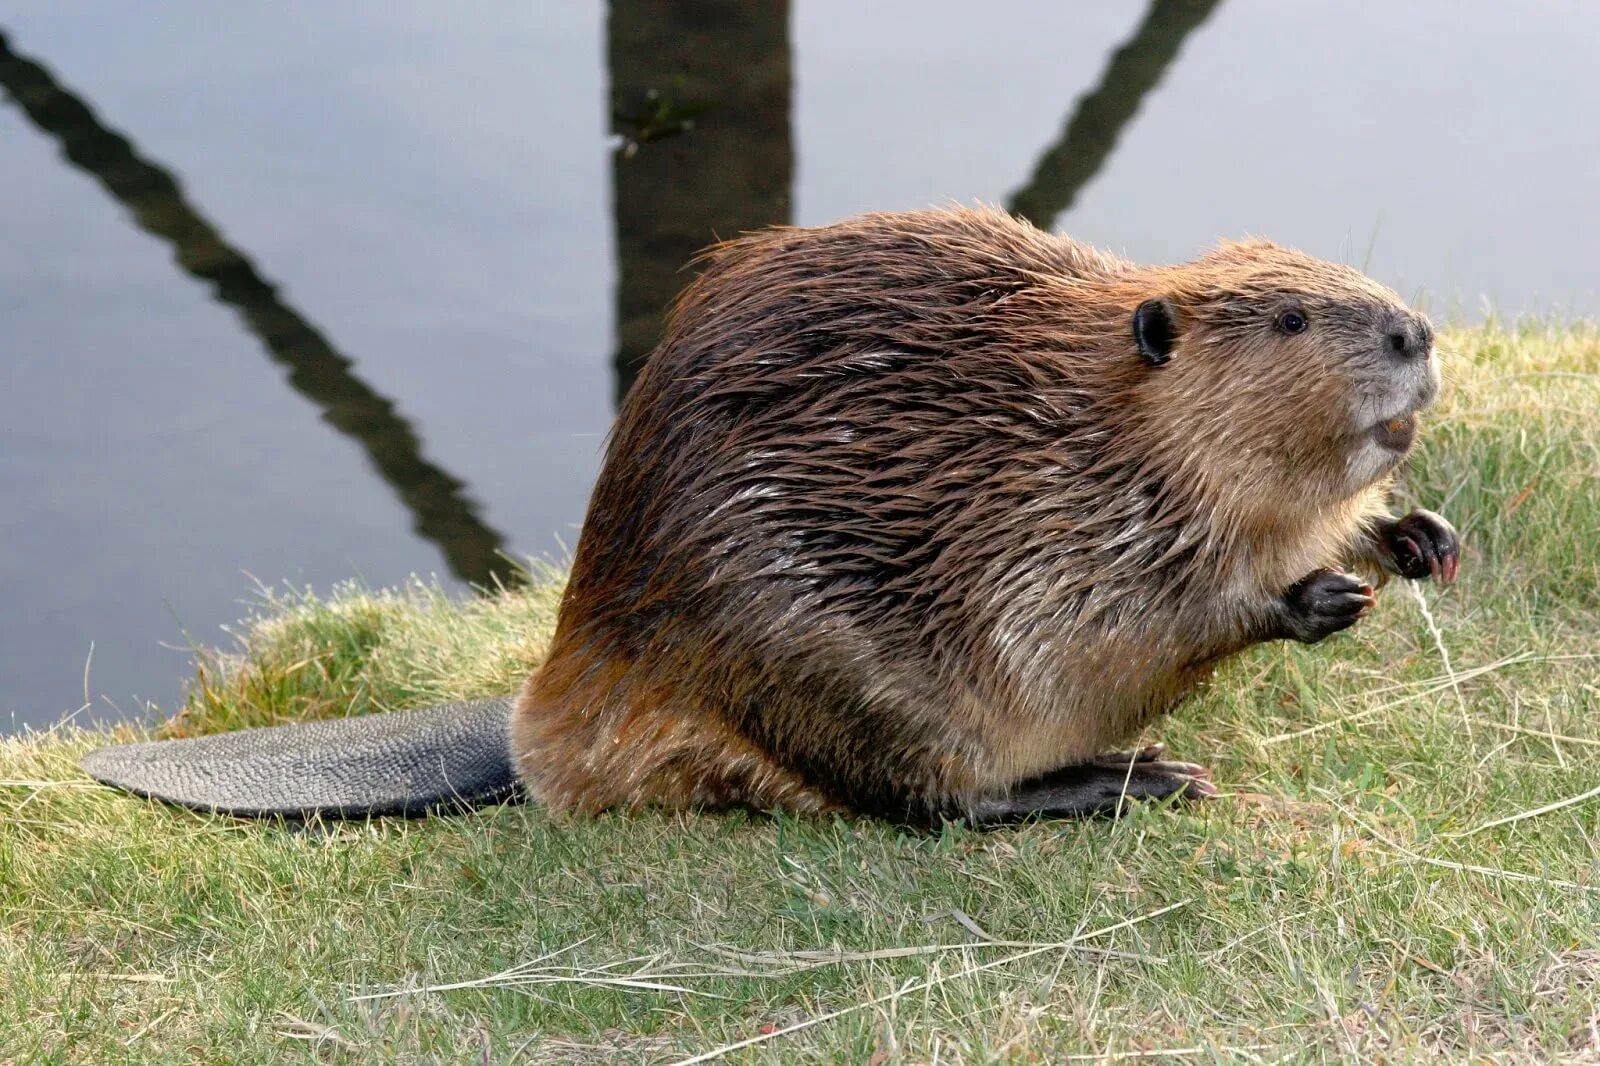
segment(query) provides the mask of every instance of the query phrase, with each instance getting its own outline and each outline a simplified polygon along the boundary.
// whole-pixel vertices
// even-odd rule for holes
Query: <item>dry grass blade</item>
[[[1527,727],[1510,723],[1489,722],[1485,724],[1493,728],[1508,732],[1554,742],[1567,743],[1592,747],[1600,747],[1600,739],[1580,737]]]
[[[606,972],[610,967],[590,969],[568,968],[564,970],[539,969],[529,964],[523,964],[482,978],[349,996],[351,1002],[378,1000],[425,993],[433,993],[466,989],[505,988],[544,985],[581,985],[616,988],[634,991],[667,992],[721,999],[728,997],[668,982],[667,977],[676,979],[739,976],[745,976],[727,971],[690,971],[667,974],[656,974],[645,972],[617,975]]]
[[[1444,640],[1442,631],[1437,623],[1418,582],[1408,581],[1406,585],[1415,602],[1438,652],[1452,691],[1455,696],[1462,714],[1463,726],[1470,738],[1471,732],[1471,724],[1464,695],[1461,690],[1458,677],[1454,669],[1449,652]]]
[[[284,1015],[285,1027],[280,1031],[280,1035],[289,1039],[306,1041],[315,1045],[332,1044],[348,1050],[356,1049],[361,1046],[330,1026]]]
[[[1501,868],[1455,862],[1422,855],[1391,842],[1391,846],[1399,853],[1412,860],[1426,865],[1458,872],[1466,872],[1496,878],[1550,886],[1588,893],[1600,894],[1600,886],[1583,884],[1569,880],[1537,876]]]
[[[698,945],[704,950],[744,965],[769,967],[766,975],[774,976],[834,965],[915,957],[956,952],[1001,949],[1017,949],[1064,950],[1102,957],[1129,959],[1158,964],[1164,961],[1161,957],[1098,947],[1071,941],[991,940],[986,941],[905,946],[857,951],[826,949],[805,949],[792,951],[752,952],[715,945]],[[745,976],[759,975],[746,971]]]
[[[1313,735],[1343,725],[1352,724],[1404,706],[1417,700],[1447,690],[1459,691],[1459,684],[1514,665],[1545,661],[1554,661],[1559,657],[1538,655],[1524,651],[1459,673],[1454,672],[1408,686],[1387,686],[1386,691],[1410,687],[1416,689],[1406,696],[1294,731],[1261,738],[1258,743],[1270,746]]]
[[[618,988],[636,991],[668,992],[722,999],[727,997],[646,977],[609,977],[596,974],[574,973],[567,974],[514,972],[508,971],[479,979],[349,996],[351,1002],[369,1001],[417,994],[472,989],[568,984]],[[726,973],[684,975],[687,976],[733,976]]]
[[[955,921],[982,941],[993,943],[995,939],[973,919],[959,908],[951,907],[946,911]]]
[[[1091,931],[1061,943],[1036,947],[981,964],[967,966],[955,972],[907,985],[896,991],[740,1041],[724,1045],[675,1062],[672,1066],[688,1066],[716,1059],[733,1052],[785,1036],[868,1008],[899,999],[911,993],[928,989],[973,974],[990,970],[1053,950],[1063,950],[1075,946],[1078,942],[1092,939],[1148,921],[1191,904],[1194,898],[1188,898],[1150,912]]]
[[[1391,850],[1409,860],[1437,868],[1506,880],[1543,885],[1590,894],[1600,894],[1600,885],[1591,885],[1565,879],[1547,877],[1494,867],[1452,861],[1425,855],[1403,845],[1378,829],[1369,821],[1330,796],[1328,800],[1348,818],[1363,828],[1376,839]]]
[[[177,1013],[177,1008],[171,1008],[153,1019],[134,1033],[123,1039],[123,1046],[130,1048],[141,1040],[149,1033],[170,1018],[173,1014]]]
[[[1453,839],[1468,837],[1499,826],[1509,825],[1555,812],[1584,802],[1600,796],[1600,785],[1585,792],[1535,808],[1483,823],[1471,829],[1449,834],[1446,837]]]
[[[1276,1045],[1262,1044],[1251,1044],[1226,1047],[1196,1046],[1173,1048],[1144,1049],[1115,1052],[1072,1054],[1065,1056],[1066,1062],[1115,1062],[1168,1057],[1179,1058],[1206,1055],[1214,1058],[1254,1051],[1271,1049]]]

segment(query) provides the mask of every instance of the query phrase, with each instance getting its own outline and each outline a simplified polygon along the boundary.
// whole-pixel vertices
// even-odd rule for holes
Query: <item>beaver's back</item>
[[[803,591],[871,596],[879,612],[890,600],[923,592],[904,577],[929,566],[981,486],[1087,417],[1088,398],[1052,394],[1043,348],[1062,348],[1061,335],[1047,338],[1034,308],[1008,310],[1007,304],[1035,291],[1040,278],[1100,280],[1120,263],[992,212],[932,213],[867,217],[824,229],[767,230],[713,250],[704,273],[680,300],[666,335],[621,412],[580,549],[573,581],[627,591],[626,610],[679,607],[659,601],[684,579],[699,587],[782,577],[790,596]],[[1102,342],[1060,355],[1092,363],[1121,354]]]

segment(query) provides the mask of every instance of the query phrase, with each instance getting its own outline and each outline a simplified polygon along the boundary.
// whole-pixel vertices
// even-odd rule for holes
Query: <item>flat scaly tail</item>
[[[101,782],[146,797],[197,810],[243,817],[360,818],[391,815],[412,816],[518,800],[523,794],[509,755],[508,724],[512,702],[510,697],[440,705],[421,709],[295,724],[184,739],[111,746],[90,752],[81,760],[84,771]]]

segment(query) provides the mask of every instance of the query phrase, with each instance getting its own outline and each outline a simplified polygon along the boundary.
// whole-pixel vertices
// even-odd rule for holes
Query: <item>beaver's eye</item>
[[[1304,332],[1308,327],[1308,320],[1303,313],[1296,311],[1286,311],[1278,316],[1277,325],[1280,330],[1287,334],[1298,334]]]

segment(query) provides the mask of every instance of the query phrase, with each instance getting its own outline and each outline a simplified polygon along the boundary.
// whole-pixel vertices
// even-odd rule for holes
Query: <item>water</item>
[[[1599,8],[1589,4],[1171,2],[1080,5],[820,2],[709,4],[718,16],[677,23],[669,0],[441,7],[435,4],[234,6],[33,1],[0,16],[0,460],[0,725],[47,724],[86,701],[101,719],[146,714],[145,700],[172,706],[186,673],[186,643],[226,641],[219,627],[243,615],[255,579],[326,587],[348,576],[383,585],[430,572],[459,587],[493,569],[497,551],[561,557],[574,542],[625,364],[645,350],[686,255],[713,237],[769,222],[823,223],[853,212],[982,199],[1010,203],[1070,234],[1147,261],[1187,259],[1222,235],[1262,234],[1365,267],[1443,316],[1600,313],[1593,249],[1600,246]]]

